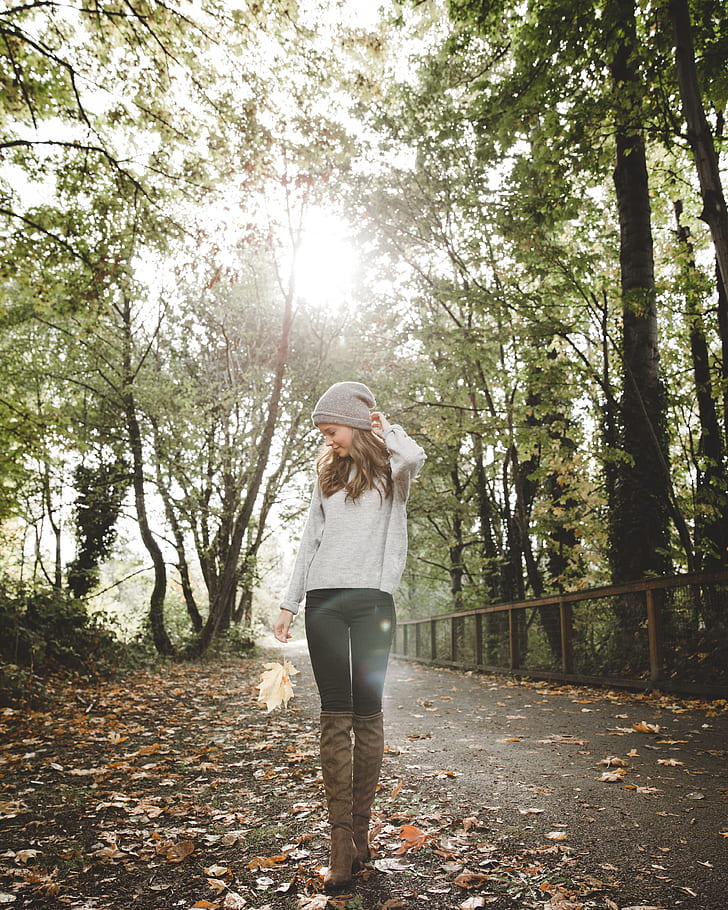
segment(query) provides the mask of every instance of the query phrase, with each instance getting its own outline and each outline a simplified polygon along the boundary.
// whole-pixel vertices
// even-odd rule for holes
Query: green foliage
[[[11,694],[17,694],[20,689],[28,690],[36,677],[73,674],[92,675],[108,671],[118,664],[120,656],[118,640],[99,618],[90,616],[84,603],[61,591],[39,585],[32,587],[20,585],[6,577],[0,580],[0,654],[6,666],[3,679]]]
[[[83,597],[91,590],[97,578],[99,563],[109,556],[116,534],[116,525],[123,500],[130,483],[129,469],[125,461],[119,460],[111,464],[92,465],[79,464],[74,473],[74,487],[77,491],[75,514],[78,544],[78,553],[68,568],[68,585],[75,597]]]
[[[256,632],[251,628],[239,625],[235,625],[215,636],[206,654],[210,658],[216,658],[249,656],[255,652]]]

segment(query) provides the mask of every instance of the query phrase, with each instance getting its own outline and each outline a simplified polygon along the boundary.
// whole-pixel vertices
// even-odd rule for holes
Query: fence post
[[[430,636],[431,658],[433,661],[437,659],[437,645],[436,624],[436,620],[432,619],[430,622]]]
[[[475,615],[475,662],[476,666],[483,666],[483,651],[482,622],[483,616],[480,612]]]
[[[450,634],[450,649],[449,661],[454,662],[456,658],[456,621],[454,617],[451,617],[449,622]]]
[[[415,656],[418,660],[421,655],[421,623],[417,622],[415,625]]]
[[[518,631],[517,611],[510,609],[508,610],[509,626],[510,667],[510,669],[517,669],[520,665],[520,652]]]
[[[562,659],[562,672],[565,674],[573,674],[573,638],[572,611],[571,604],[562,600],[559,604]]]
[[[660,612],[658,600],[655,596],[655,591],[652,587],[645,590],[648,633],[650,672],[650,680],[654,682],[662,678],[662,640],[660,624]]]

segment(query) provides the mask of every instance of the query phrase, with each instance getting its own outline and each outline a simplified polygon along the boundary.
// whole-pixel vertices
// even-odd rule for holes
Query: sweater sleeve
[[[426,460],[426,455],[424,451],[405,431],[400,425],[395,424],[390,426],[384,437],[385,443],[390,454],[390,460],[393,481],[397,487],[402,487],[406,496],[409,490],[409,483],[416,477]]]
[[[324,516],[320,488],[317,481],[313,493],[306,524],[303,533],[286,595],[280,605],[281,609],[287,610],[294,614],[298,613],[299,606],[306,593],[306,580],[309,567],[321,540],[324,524]]]

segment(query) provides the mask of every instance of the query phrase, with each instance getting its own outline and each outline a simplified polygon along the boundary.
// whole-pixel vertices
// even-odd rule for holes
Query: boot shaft
[[[331,825],[351,829],[352,781],[353,752],[352,745],[352,714],[322,712],[320,718],[320,747],[322,775]]]
[[[352,803],[353,781],[352,714],[322,712],[320,719],[320,744],[321,766],[331,831],[331,850],[329,866],[324,879],[326,891],[337,891],[351,882],[352,873],[358,869],[357,850],[353,837]]]
[[[354,741],[353,766],[352,817],[354,838],[359,861],[363,863],[369,860],[369,827],[372,806],[376,792],[380,774],[384,748],[383,713],[367,717],[354,715],[353,720]]]

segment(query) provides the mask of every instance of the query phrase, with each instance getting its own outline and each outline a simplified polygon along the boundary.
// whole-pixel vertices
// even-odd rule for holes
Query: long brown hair
[[[384,442],[380,437],[371,431],[353,428],[352,441],[349,453],[345,458],[337,455],[328,447],[320,456],[316,465],[319,483],[323,496],[328,497],[342,489],[346,490],[346,499],[356,501],[365,490],[376,489],[382,498],[392,496],[392,477],[388,451]],[[352,463],[356,468],[354,475],[350,478]]]

